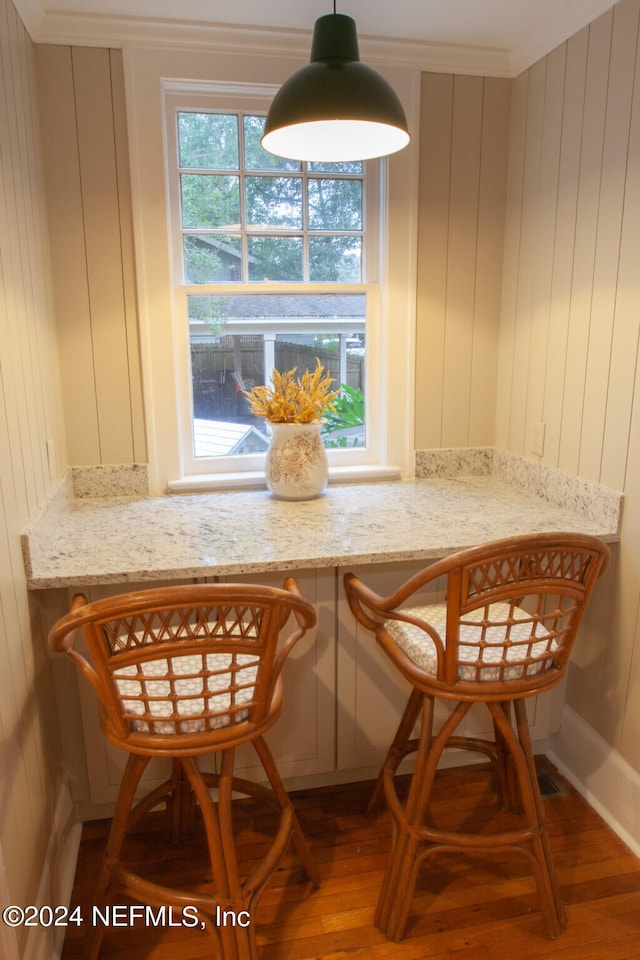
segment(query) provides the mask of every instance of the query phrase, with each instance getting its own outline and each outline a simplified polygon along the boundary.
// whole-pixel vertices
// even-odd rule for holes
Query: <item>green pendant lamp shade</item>
[[[315,22],[310,63],[292,75],[277,92],[269,110],[261,143],[266,150],[276,155],[291,159],[324,162],[340,162],[369,159],[394,153],[405,147],[410,140],[403,108],[397,95],[380,74],[360,62],[355,21],[347,16],[334,13],[320,18]]]

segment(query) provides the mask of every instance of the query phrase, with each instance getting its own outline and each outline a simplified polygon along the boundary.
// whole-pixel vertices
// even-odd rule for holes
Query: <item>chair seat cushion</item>
[[[460,624],[458,655],[459,664],[458,679],[468,681],[492,681],[513,680],[534,675],[552,666],[554,650],[559,647],[555,635],[549,632],[543,623],[521,608],[508,603],[495,603],[470,612]],[[382,626],[406,656],[427,673],[436,676],[438,667],[436,645],[428,633],[416,625],[389,618]],[[404,609],[400,613],[428,622],[441,638],[444,648],[446,639],[447,608],[445,602]]]
[[[238,706],[250,704],[253,698],[258,666],[255,656],[238,654],[194,654],[155,659],[115,669],[112,676],[133,730],[140,732],[162,734],[198,733],[227,726],[246,720],[249,709],[237,710]]]

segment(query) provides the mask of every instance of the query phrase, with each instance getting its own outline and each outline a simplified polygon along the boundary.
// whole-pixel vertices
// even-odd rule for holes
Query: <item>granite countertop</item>
[[[318,499],[300,502],[279,501],[266,491],[164,496],[71,496],[61,490],[32,521],[23,536],[23,550],[29,588],[38,589],[177,579],[432,558],[489,540],[526,533],[559,530],[590,533],[611,541],[618,538],[622,495],[582,482],[561,485],[550,500],[549,490],[502,469],[492,472],[480,471],[478,475],[438,476],[435,469],[428,477],[402,481],[332,486]]]

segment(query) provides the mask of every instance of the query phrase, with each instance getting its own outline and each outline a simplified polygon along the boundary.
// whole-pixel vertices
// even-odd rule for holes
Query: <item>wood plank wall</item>
[[[416,449],[493,444],[495,425],[495,399],[506,194],[511,80],[426,73],[422,74],[421,113],[416,368]]]
[[[624,0],[516,79],[513,92],[502,314],[496,418],[496,445],[530,457],[534,424],[546,424],[542,462],[625,492],[623,537],[616,562],[598,592],[569,677],[568,702],[640,772],[640,632],[638,622],[640,596],[640,269],[640,60],[638,54],[639,0]]]
[[[51,832],[60,768],[60,752],[50,667],[36,609],[27,592],[20,543],[21,530],[50,491],[66,461],[56,335],[52,303],[46,220],[35,95],[33,48],[10,0],[0,0],[0,890],[15,903],[25,905],[36,901]],[[12,958],[16,940],[7,927],[0,931],[0,954]],[[23,948],[25,931],[19,932],[17,946]]]
[[[115,50],[38,44],[36,52],[46,184],[49,212],[55,304],[60,339],[64,405],[70,465],[146,462],[146,452],[139,350],[122,52]]]

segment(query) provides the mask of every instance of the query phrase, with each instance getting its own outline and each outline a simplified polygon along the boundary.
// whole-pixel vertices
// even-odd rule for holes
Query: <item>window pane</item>
[[[259,227],[302,228],[302,179],[297,177],[268,177],[248,176],[246,180],[246,220],[248,229]]]
[[[183,239],[185,283],[190,284],[224,282],[242,282],[242,262],[241,241],[239,236],[211,235],[192,235],[186,234]]]
[[[245,169],[265,171],[266,170],[299,171],[301,167],[300,162],[275,156],[262,148],[260,141],[264,131],[266,117],[250,116],[244,116],[244,145]]]
[[[334,162],[322,162],[316,161],[308,163],[308,171],[311,173],[331,173],[358,174],[362,174],[363,170],[363,166],[361,161]]]
[[[238,124],[236,115],[222,115],[185,112],[178,115],[179,162],[181,167],[216,169],[239,169],[238,134]]]
[[[274,369],[284,372],[296,367],[299,375],[306,369],[314,370],[318,358],[342,392],[336,403],[336,411],[327,413],[323,434],[325,445],[332,448],[365,446],[365,298],[364,294],[276,295],[258,293],[254,295],[188,296],[192,383],[194,451],[196,458],[265,451],[270,440],[265,420],[251,414],[243,389],[269,383]]]
[[[240,224],[239,179],[235,176],[217,176],[190,174],[182,174],[181,179],[182,207],[182,227],[215,227],[234,226],[238,228]]]
[[[248,255],[249,281],[254,282],[270,281],[275,282],[301,282],[303,278],[303,249],[301,237],[248,237]]]
[[[313,230],[362,230],[362,185],[360,180],[339,180],[310,178],[308,182],[309,228]]]
[[[361,282],[362,271],[361,266],[362,243],[360,236],[339,236],[325,237],[309,237],[309,269],[311,282],[324,282],[357,283]]]

